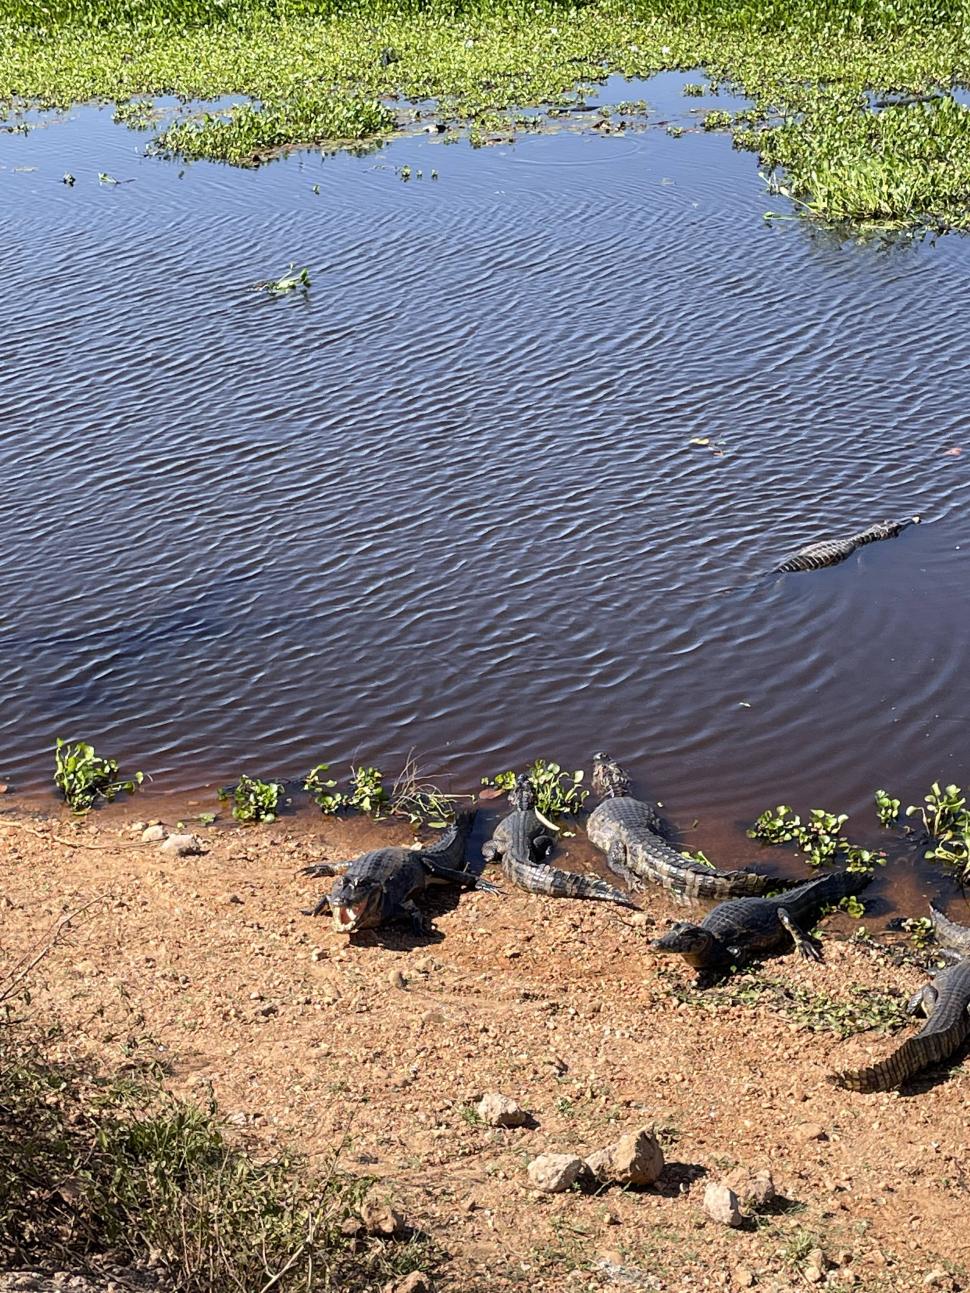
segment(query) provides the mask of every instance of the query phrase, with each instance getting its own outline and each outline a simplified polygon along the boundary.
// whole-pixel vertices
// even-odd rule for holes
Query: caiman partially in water
[[[908,1039],[885,1059],[862,1069],[841,1071],[830,1075],[828,1080],[837,1086],[864,1093],[887,1091],[897,1087],[921,1070],[950,1058],[970,1036],[970,957],[965,957],[956,964],[942,971],[915,994],[908,1004],[908,1013],[917,1014],[921,1009],[928,1019],[919,1033]],[[970,931],[963,931],[969,942]]]
[[[679,921],[662,937],[651,943],[653,951],[681,954],[689,965],[701,971],[722,971],[763,954],[783,950],[792,943],[803,957],[821,960],[821,950],[805,931],[812,928],[827,908],[835,905],[844,897],[860,892],[872,878],[871,872],[842,871],[827,874],[773,898],[740,898],[718,904],[699,925]]]
[[[653,806],[632,797],[630,780],[613,758],[604,752],[593,755],[592,790],[604,798],[588,819],[587,834],[594,846],[605,852],[610,866],[618,875],[631,876],[657,884],[681,901],[704,899],[718,900],[743,895],[761,895],[787,886],[784,880],[743,870],[728,872],[709,867],[682,855],[663,838],[664,825]]]
[[[627,896],[598,878],[567,872],[547,865],[544,861],[555,845],[550,826],[537,814],[535,789],[529,778],[521,773],[508,796],[513,811],[498,824],[491,839],[483,845],[482,852],[487,862],[500,861],[504,872],[511,881],[526,891],[550,896],[605,901],[636,909],[636,904]]]
[[[921,522],[919,515],[899,521],[877,523],[858,533],[840,538],[815,542],[802,548],[774,568],[778,572],[790,572],[811,571],[838,564],[862,546],[893,537],[909,526]]]
[[[465,848],[476,814],[472,810],[457,813],[454,823],[436,843],[422,848],[388,847],[369,852],[349,862],[316,864],[302,869],[302,874],[317,876],[340,875],[332,889],[307,914],[317,916],[329,907],[337,931],[349,934],[361,929],[374,928],[405,916],[419,932],[427,929],[427,919],[412,899],[437,881],[458,884],[465,888],[501,892],[493,884],[463,869]]]

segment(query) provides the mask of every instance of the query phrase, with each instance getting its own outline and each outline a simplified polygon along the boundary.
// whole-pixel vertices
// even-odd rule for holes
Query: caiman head
[[[613,757],[604,751],[593,754],[593,765],[591,777],[591,786],[594,794],[600,798],[628,796],[632,788],[630,779]]]
[[[336,881],[331,891],[327,896],[335,928],[338,932],[350,934],[360,929],[374,928],[381,924],[384,913],[384,889],[378,881],[365,877],[341,876]]]
[[[663,953],[680,953],[690,965],[696,968],[706,968],[719,961],[720,945],[714,935],[702,927],[688,922],[677,922],[662,937],[651,942],[650,946],[652,950]]]
[[[529,777],[524,773],[517,776],[514,786],[508,793],[509,804],[515,811],[526,811],[535,807],[536,803],[536,794],[534,786]]]

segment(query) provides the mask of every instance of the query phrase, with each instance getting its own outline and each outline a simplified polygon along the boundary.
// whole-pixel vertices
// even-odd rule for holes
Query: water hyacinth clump
[[[774,192],[789,198],[798,214],[831,223],[883,228],[963,228],[970,224],[970,113],[951,92],[970,66],[970,0],[759,0],[612,0],[577,7],[512,0],[475,0],[457,7],[415,0],[344,5],[334,0],[0,0],[0,103],[63,105],[98,98],[125,105],[120,115],[141,129],[150,120],[144,101],[165,93],[189,102],[235,96],[242,102],[225,112],[200,114],[185,109],[161,134],[157,145],[171,154],[251,165],[293,147],[387,134],[404,120],[403,101],[430,101],[440,120],[473,127],[511,109],[565,104],[612,72],[644,78],[664,69],[695,70],[685,89],[689,97],[725,84],[753,100],[746,121],[732,120],[736,143],[759,152]],[[715,115],[707,127],[728,127]]]

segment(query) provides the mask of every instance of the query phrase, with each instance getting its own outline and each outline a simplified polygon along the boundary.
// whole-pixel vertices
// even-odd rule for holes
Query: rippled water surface
[[[756,161],[716,134],[558,132],[480,150],[411,137],[364,157],[304,153],[251,172],[142,157],[145,137],[112,125],[110,110],[85,109],[21,135],[0,134],[0,517],[1,769],[25,790],[47,781],[54,736],[84,736],[173,791],[248,771],[294,777],[321,758],[397,763],[414,746],[428,769],[461,784],[542,753],[579,766],[600,746],[631,763],[639,784],[726,863],[750,853],[740,829],[770,803],[862,811],[877,785],[917,799],[934,779],[970,781],[966,566],[970,399],[966,305],[970,242],[956,237],[899,248],[845,245],[788,220],[769,226]],[[916,511],[926,523],[818,575],[763,576],[803,542]],[[295,262],[311,271],[310,297],[273,300],[250,289]],[[405,163],[426,176],[401,182]],[[99,185],[99,171],[131,183]]]

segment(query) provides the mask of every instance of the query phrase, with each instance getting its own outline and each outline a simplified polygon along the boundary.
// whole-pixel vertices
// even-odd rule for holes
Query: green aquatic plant
[[[856,895],[849,895],[840,900],[838,906],[854,919],[861,919],[865,913],[865,908],[863,904]]]
[[[187,103],[234,97],[236,106],[197,115],[186,110],[159,136],[158,147],[170,154],[253,165],[290,149],[385,136],[414,117],[406,102],[432,101],[437,122],[487,140],[497,114],[505,114],[505,134],[535,128],[548,110],[574,105],[579,94],[611,73],[644,78],[664,69],[696,69],[684,90],[688,95],[709,93],[726,81],[751,100],[746,124],[733,123],[735,144],[760,152],[764,172],[801,217],[868,230],[970,227],[970,114],[951,92],[970,67],[970,6],[966,0],[827,0],[636,0],[570,7],[538,1],[478,0],[450,9],[434,0],[372,0],[364,6],[307,0],[0,0],[0,101],[13,109],[103,99],[127,109],[165,92]],[[530,118],[520,110],[542,105]]]
[[[885,862],[885,855],[879,851],[866,849],[854,844],[841,833],[848,820],[847,814],[834,814],[822,809],[811,809],[805,822],[787,804],[761,813],[747,833],[749,837],[770,845],[777,845],[792,842],[799,848],[810,865],[817,866],[840,862],[850,871],[866,871]]]
[[[301,288],[305,296],[311,284],[308,268],[304,267],[297,271],[292,261],[289,266],[289,273],[276,280],[264,280],[254,284],[254,290],[266,292],[274,296],[282,296]]]
[[[966,793],[957,784],[950,784],[943,788],[934,781],[922,805],[910,805],[906,810],[906,816],[919,816],[930,847],[925,850],[924,857],[940,861],[957,868],[964,880],[970,878],[970,812],[966,805]]]
[[[704,85],[696,82],[686,82],[682,88],[683,95],[690,97],[700,97],[704,95],[705,91]]]
[[[524,771],[535,787],[537,810],[545,816],[554,817],[565,815],[576,815],[581,812],[589,791],[583,784],[585,774],[581,769],[571,773],[563,769],[559,763],[538,758]],[[482,779],[482,786],[508,791],[513,788],[518,774],[513,770],[508,770],[491,777]]]
[[[54,783],[72,811],[79,814],[88,812],[98,800],[112,801],[122,792],[132,793],[144,780],[144,775],[140,770],[130,778],[119,778],[119,762],[114,758],[98,756],[93,745],[83,742],[72,744],[56,738]]]
[[[702,850],[685,850],[681,849],[681,856],[712,869],[716,869],[715,865],[706,855]]]
[[[341,790],[336,779],[329,776],[330,765],[326,763],[317,764],[304,778],[303,786],[324,814],[332,815],[344,810],[363,812],[377,819],[384,815],[406,818],[413,826],[424,825],[439,828],[445,826],[454,812],[454,803],[463,796],[447,794],[423,775],[411,751],[389,793],[384,784],[384,774],[380,768],[372,766],[352,767],[346,790]]]
[[[347,796],[337,789],[338,781],[327,776],[331,766],[326,763],[320,763],[311,769],[304,778],[303,787],[311,796],[313,800],[325,815],[334,815],[347,805]]]
[[[925,951],[935,940],[935,928],[933,920],[929,917],[921,917],[917,918],[908,918],[900,922],[899,927],[909,935],[914,947],[918,951]]]
[[[732,117],[729,112],[719,109],[715,109],[706,113],[703,119],[703,128],[709,131],[727,129],[732,125]]]
[[[351,769],[350,792],[348,796],[348,805],[378,820],[388,801],[388,795],[383,783],[384,775],[381,769],[375,766],[359,766]]]
[[[283,791],[282,783],[266,782],[243,774],[236,785],[222,788],[219,793],[220,800],[233,802],[232,815],[238,821],[245,823],[272,822],[276,820],[279,799]]]
[[[877,818],[881,825],[891,828],[898,824],[900,808],[900,800],[892,797],[884,789],[877,789],[874,794]]]

